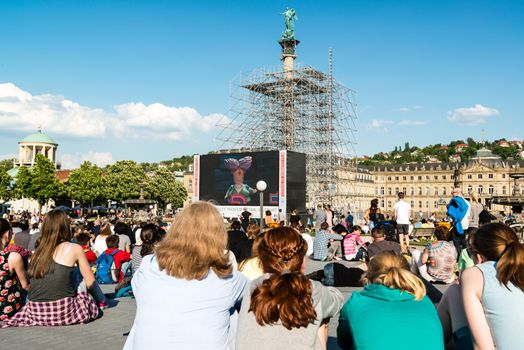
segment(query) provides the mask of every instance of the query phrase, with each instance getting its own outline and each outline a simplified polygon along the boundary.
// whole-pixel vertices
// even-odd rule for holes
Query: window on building
[[[468,174],[467,177],[467,179],[472,179],[472,174]]]
[[[391,187],[388,187],[387,189],[388,195],[391,195],[392,193]]]
[[[410,189],[410,195],[414,195],[414,189],[412,186]]]
[[[414,176],[410,176],[410,180],[413,181],[414,180]]]
[[[387,180],[390,181],[391,181],[391,176],[388,176]]]
[[[395,181],[398,181],[399,179],[399,177],[397,176],[395,176]]]
[[[384,195],[385,193],[385,188],[384,187],[380,187],[380,195]]]
[[[434,187],[434,195],[438,195],[438,187]]]
[[[404,176],[402,177],[403,181],[406,181],[408,179],[406,178],[408,177]]]
[[[481,185],[479,185],[477,189],[478,194],[482,194],[483,192],[483,186]]]
[[[427,174],[425,178],[427,179],[425,180],[427,180],[431,179],[430,178],[429,174],[428,176]]]
[[[438,180],[438,175],[435,175],[434,178],[434,180]]]
[[[446,194],[447,190],[446,192],[446,187],[442,187],[442,195],[446,195],[447,193]]]
[[[506,186],[503,186],[502,189],[502,194],[505,195],[506,195]]]
[[[494,177],[494,175],[492,174],[488,174],[488,178],[491,179],[495,178]]]
[[[430,187],[426,187],[426,195],[430,195]]]
[[[381,200],[380,206],[383,208],[384,206],[384,200]]]
[[[414,202],[412,199],[410,202],[411,207],[413,208],[414,206]]]
[[[391,201],[388,201],[388,208],[391,208]]]
[[[488,192],[491,196],[492,195],[494,194],[494,189],[493,185],[489,185]]]
[[[421,208],[422,208],[422,201],[418,201],[418,207]]]
[[[442,175],[442,180],[446,180],[446,175]]]
[[[433,205],[434,203],[433,207],[434,209],[438,209],[438,201],[434,201]]]
[[[429,209],[429,201],[426,201],[426,208]]]
[[[418,187],[418,195],[422,195],[422,187]]]
[[[419,181],[422,180],[422,176],[419,175],[418,178]]]
[[[471,185],[468,185],[467,191],[468,193],[472,193],[473,191],[473,189]]]
[[[398,187],[395,187],[395,194],[398,195],[399,189]]]
[[[452,174],[450,177],[451,180],[454,180],[455,178],[454,174],[453,176]]]
[[[483,177],[483,175],[481,174],[479,174],[477,175],[478,179],[482,179]]]
[[[192,180],[189,180],[188,185],[188,191],[191,192],[192,192],[193,189],[191,188],[193,187]]]
[[[403,186],[402,191],[406,196],[407,192],[406,190],[407,190],[405,186],[404,188]]]
[[[505,179],[506,178],[506,174],[502,174],[502,178]]]

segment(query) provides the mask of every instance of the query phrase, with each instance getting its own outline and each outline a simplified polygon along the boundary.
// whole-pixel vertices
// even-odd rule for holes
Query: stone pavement
[[[122,334],[129,331],[133,322],[136,308],[134,298],[120,298],[117,305],[105,310],[102,318],[88,324],[63,327],[35,327],[0,329],[0,338],[3,344],[10,350],[44,350],[48,349],[67,350],[122,349],[126,338]],[[330,322],[329,329],[328,350],[339,349],[336,338],[336,328],[338,324],[338,317],[334,317]],[[321,269],[325,263],[310,260],[306,266],[306,273]],[[343,287],[339,288],[346,298],[350,296],[352,291],[362,288]],[[113,286],[105,285],[101,287],[105,293],[112,293]],[[341,262],[348,266],[354,266],[358,263]],[[441,291],[445,291],[446,286],[437,286]]]

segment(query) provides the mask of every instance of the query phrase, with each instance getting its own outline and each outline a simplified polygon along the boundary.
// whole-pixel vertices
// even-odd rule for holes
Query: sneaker
[[[101,302],[100,303],[99,301],[98,306],[101,310],[107,309],[109,307],[107,303]]]

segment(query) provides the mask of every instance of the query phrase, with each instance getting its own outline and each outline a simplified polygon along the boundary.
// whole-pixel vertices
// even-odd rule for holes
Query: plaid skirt
[[[29,302],[17,312],[14,316],[7,320],[0,323],[1,328],[13,327],[36,326],[62,326],[87,323],[97,318],[99,314],[99,310],[97,305],[93,298],[88,293],[79,292],[76,297],[67,297],[59,300],[46,302]]]

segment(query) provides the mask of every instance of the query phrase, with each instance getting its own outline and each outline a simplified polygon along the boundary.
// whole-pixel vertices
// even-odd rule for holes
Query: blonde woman
[[[105,252],[108,248],[106,242],[106,238],[111,235],[112,235],[111,224],[107,221],[102,223],[100,227],[100,231],[99,235],[95,238],[93,246],[93,250],[97,256],[98,256]]]
[[[432,303],[426,295],[426,290],[421,280],[409,271],[409,266],[404,258],[392,252],[386,251],[375,256],[368,265],[367,278],[367,284],[361,292],[354,292],[341,310],[337,332],[339,346],[344,349],[403,349],[411,347],[422,347],[427,349],[444,349],[442,327],[435,308]]]
[[[232,267],[225,250],[227,239],[222,217],[216,207],[206,202],[196,202],[187,207],[175,217],[172,227],[166,237],[155,249],[155,254],[144,257],[132,280],[132,284],[137,306],[135,320],[124,349],[230,349],[231,332],[235,331],[234,327],[230,327],[230,310],[240,302],[247,282],[246,278]]]

